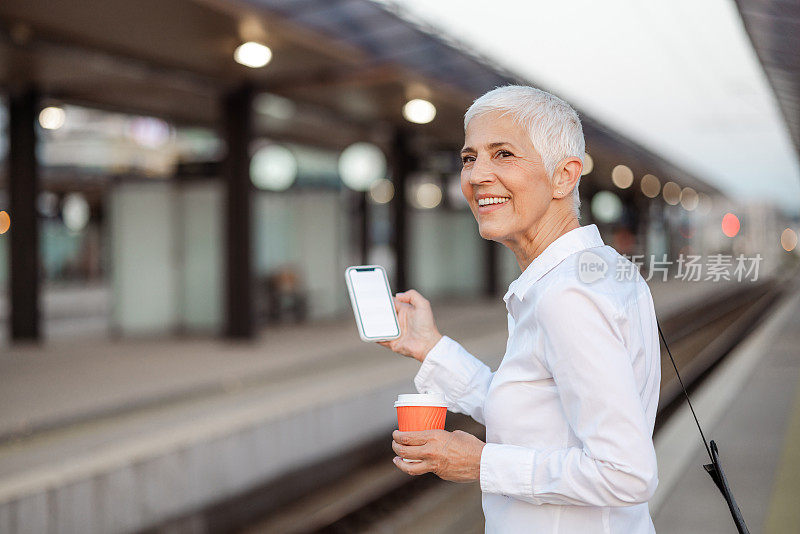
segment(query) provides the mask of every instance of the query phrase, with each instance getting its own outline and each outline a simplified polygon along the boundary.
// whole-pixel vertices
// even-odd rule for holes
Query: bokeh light
[[[679,185],[674,182],[670,181],[663,185],[662,194],[664,201],[671,205],[676,205],[680,202],[681,189]]]
[[[415,196],[416,203],[420,208],[427,209],[432,209],[439,205],[442,199],[442,191],[440,187],[433,183],[426,182],[419,185],[417,188]]]
[[[63,221],[69,230],[76,232],[83,230],[86,226],[90,217],[90,207],[85,197],[79,193],[70,193],[65,197],[62,208],[62,213]]]
[[[39,123],[42,128],[52,130],[56,130],[62,127],[65,122],[66,114],[63,108],[51,106],[43,109],[42,110],[39,115]]]
[[[686,220],[678,224],[678,230],[681,236],[687,239],[691,239],[695,236],[697,229],[690,221]]]
[[[293,101],[287,98],[278,95],[267,93],[262,93],[254,98],[253,107],[257,113],[268,116],[273,119],[284,121],[291,119],[296,114],[296,107]]]
[[[680,198],[680,202],[682,207],[688,211],[692,211],[697,208],[698,203],[699,199],[696,191],[690,187],[686,187],[681,191]]]
[[[430,102],[423,99],[414,99],[407,102],[403,108],[403,117],[410,122],[420,124],[426,124],[431,122],[436,116],[436,107]]]
[[[618,187],[622,189],[627,189],[633,184],[634,178],[632,170],[628,167],[624,165],[616,165],[612,171],[612,182]]]
[[[783,229],[780,239],[781,245],[786,252],[790,252],[795,249],[798,241],[798,237],[796,232],[790,228]],[[2,230],[1,226],[0,230]]]
[[[729,212],[724,215],[722,219],[722,223],[721,227],[724,234],[729,237],[733,237],[737,235],[740,229],[740,222],[737,216]]]
[[[250,168],[251,180],[255,186],[261,189],[275,191],[283,191],[289,188],[295,181],[298,173],[298,164],[295,155],[286,147],[274,144],[258,150],[251,159]]]
[[[130,122],[129,129],[129,135],[136,143],[144,147],[156,149],[164,146],[169,141],[172,134],[172,130],[169,124],[160,119],[152,117],[137,117]]]
[[[465,198],[461,188],[461,178],[460,173],[454,173],[447,178],[446,185],[446,194],[450,206],[458,208],[469,208],[469,201]]]
[[[0,211],[0,235],[6,233],[10,228],[11,224],[11,220],[9,214],[5,211]]]
[[[370,143],[360,142],[349,146],[341,154],[338,161],[338,168],[340,176],[345,185],[353,190],[362,191],[368,191],[373,183],[386,176],[386,159],[381,149]]]
[[[649,198],[653,198],[657,197],[661,189],[661,184],[659,179],[655,176],[651,174],[646,174],[642,179],[640,185],[643,194]]]
[[[37,210],[40,215],[44,217],[54,217],[58,215],[59,199],[58,195],[50,191],[43,191],[38,194],[36,202],[37,206]]]
[[[237,47],[234,53],[234,60],[238,63],[251,68],[259,68],[268,64],[272,58],[272,52],[268,46],[252,41],[244,43]]]
[[[697,211],[702,215],[707,215],[711,211],[713,203],[711,197],[706,194],[702,192],[698,194],[698,204]]]
[[[594,166],[594,162],[592,157],[587,153],[585,154],[583,162],[582,176],[590,174],[593,170]]]
[[[382,204],[390,202],[394,195],[394,185],[390,180],[383,178],[374,182],[369,191],[370,197],[375,203]]]
[[[615,193],[608,191],[600,191],[593,196],[591,202],[591,210],[593,217],[602,223],[611,223],[619,220],[623,211],[623,206],[621,200]]]

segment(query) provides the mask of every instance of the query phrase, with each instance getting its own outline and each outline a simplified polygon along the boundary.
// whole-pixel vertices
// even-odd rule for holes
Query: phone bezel
[[[383,277],[390,299],[392,298],[392,294],[385,269],[379,265],[360,265],[358,266],[350,266],[345,271],[345,277],[349,295],[360,338],[366,342],[388,341],[398,338],[402,334],[395,307],[392,304],[392,312],[397,329],[398,335],[387,337],[386,336],[370,337],[366,336],[360,315],[358,311],[358,305],[350,276],[350,271],[369,270],[379,270]]]

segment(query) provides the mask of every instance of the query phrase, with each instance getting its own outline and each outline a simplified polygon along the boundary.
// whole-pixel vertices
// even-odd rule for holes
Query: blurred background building
[[[624,1],[601,7],[585,1],[556,6],[543,3],[409,2],[244,0],[83,0],[75,2],[4,0],[0,5],[0,344],[11,370],[23,359],[60,352],[61,343],[103,344],[97,359],[144,350],[124,343],[164,341],[159,350],[185,351],[215,338],[252,340],[254,352],[283,337],[288,325],[322,333],[354,327],[342,273],[352,264],[385,265],[394,291],[416,288],[435,302],[456,308],[497,301],[520,272],[513,255],[499,244],[483,241],[461,192],[459,151],[463,142],[463,114],[473,99],[496,86],[520,82],[551,90],[577,107],[583,121],[587,152],[580,188],[582,224],[597,224],[606,243],[640,261],[644,275],[653,270],[652,259],[669,259],[668,273],[679,275],[679,255],[760,257],[760,277],[774,279],[796,264],[800,203],[797,49],[800,9],[788,2],[745,0],[646,6]],[[7,389],[5,438],[18,440],[92,418],[91,400],[68,417],[44,411],[39,423],[14,392],[29,389],[23,382]],[[157,508],[98,532],[148,528],[266,482],[289,463],[162,510]],[[108,401],[106,415],[136,404]],[[379,419],[358,438],[370,438],[386,419]]]
[[[125,335],[213,332],[253,337],[259,326],[288,314],[309,321],[346,315],[348,305],[340,281],[343,268],[352,263],[381,263],[388,268],[397,291],[415,287],[433,297],[497,294],[518,274],[514,258],[500,247],[481,242],[459,189],[459,159],[463,112],[472,99],[493,86],[525,80],[412,17],[426,14],[423,7],[348,1],[322,5],[288,2],[173,2],[145,7],[127,2],[82,2],[77,5],[10,1],[3,6],[4,94],[1,119],[4,161],[2,206],[13,229],[2,238],[2,279],[4,310],[14,339],[51,337],[86,332]],[[797,197],[768,202],[735,194],[716,177],[687,171],[686,160],[665,158],[583,112],[588,156],[581,188],[584,223],[598,223],[606,240],[626,254],[753,253],[770,241],[768,267],[780,257],[779,234],[786,228],[796,232]],[[727,211],[743,221],[740,235],[726,239],[718,230]],[[529,51],[497,49],[512,63]],[[442,5],[427,16],[445,21]],[[650,131],[670,127],[639,120]],[[453,260],[461,266],[451,277]]]

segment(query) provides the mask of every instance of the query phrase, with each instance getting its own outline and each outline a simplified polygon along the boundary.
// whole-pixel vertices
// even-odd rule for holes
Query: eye
[[[475,156],[471,155],[463,155],[461,159],[462,159],[462,164],[467,165],[465,164],[470,163],[474,161],[475,160]]]
[[[506,157],[513,156],[513,154],[507,150],[499,150],[496,154],[497,156]]]

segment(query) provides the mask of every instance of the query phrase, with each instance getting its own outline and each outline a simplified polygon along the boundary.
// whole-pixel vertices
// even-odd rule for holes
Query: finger
[[[400,299],[396,299],[395,302],[395,306],[396,312],[400,315],[402,315],[402,310],[407,309],[412,309],[413,307],[412,305],[406,302],[401,301]]]
[[[427,445],[413,446],[403,445],[393,441],[392,446],[393,451],[400,457],[408,459],[419,460],[427,458],[427,452],[428,450]]]
[[[430,438],[430,431],[408,431],[404,432],[397,430],[395,430],[392,435],[393,439],[400,444],[405,445],[422,445],[428,442]]]
[[[418,299],[413,295],[409,291],[404,293],[398,293],[396,297],[400,303],[407,304],[413,307],[417,307],[420,303]]]
[[[421,294],[417,291],[413,289],[410,289],[404,292],[397,293],[396,296],[401,302],[409,303],[414,306],[423,305],[428,303],[428,300]]]
[[[407,296],[411,304],[416,307],[421,305],[423,306],[428,304],[428,300],[424,298],[422,294],[412,288],[404,293],[405,296]]]
[[[412,463],[406,462],[400,457],[396,456],[393,460],[394,464],[402,471],[410,475],[414,475],[415,476],[424,474],[429,472],[432,470],[425,461]]]
[[[411,296],[406,293],[397,293],[395,297],[395,298],[398,303],[398,305],[403,303],[407,304],[411,304],[412,300]]]

